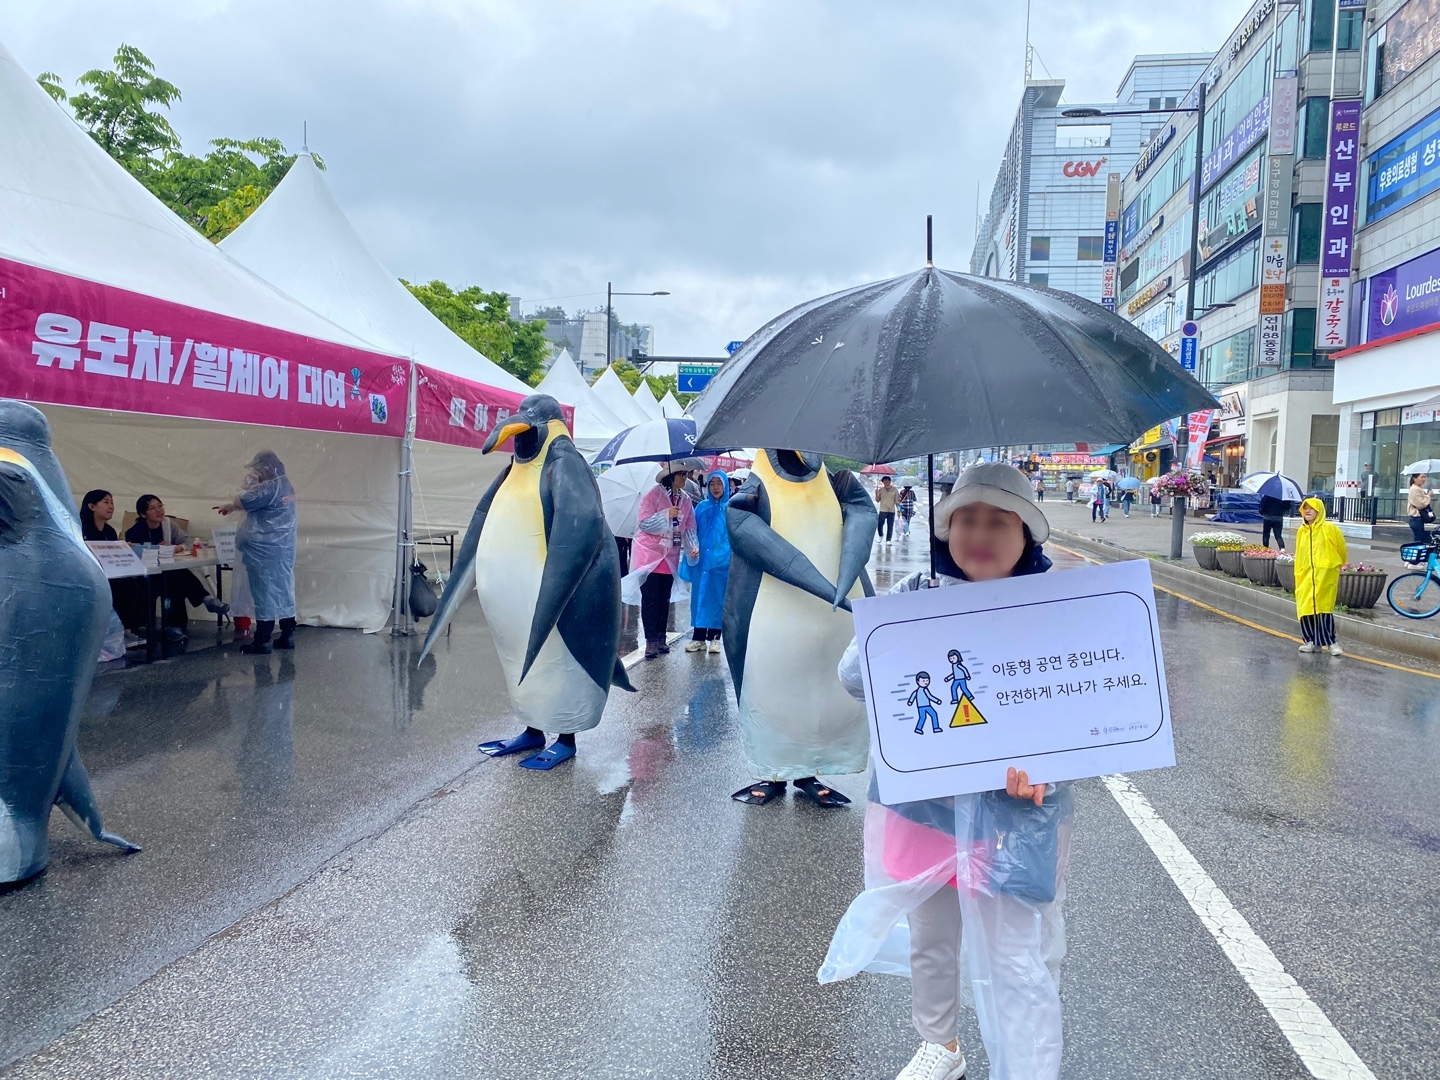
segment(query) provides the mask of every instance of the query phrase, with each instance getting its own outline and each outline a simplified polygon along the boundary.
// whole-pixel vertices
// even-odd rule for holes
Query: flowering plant
[[[1243,548],[1249,543],[1244,535],[1238,533],[1225,531],[1217,531],[1191,537],[1192,546],[1226,548]]]
[[[1293,564],[1295,562],[1295,558],[1293,554],[1286,552],[1280,552],[1275,555],[1275,559],[1277,563]]]
[[[1373,565],[1361,563],[1346,563],[1340,569],[1340,573],[1379,573],[1383,572],[1380,568]]]
[[[1202,474],[1198,473],[1172,472],[1160,478],[1155,485],[1155,490],[1162,496],[1202,498],[1208,494],[1208,487]]]
[[[1255,546],[1250,546],[1243,549],[1242,556],[1245,558],[1268,559],[1272,559],[1276,558],[1278,553],[1274,550],[1267,547]]]

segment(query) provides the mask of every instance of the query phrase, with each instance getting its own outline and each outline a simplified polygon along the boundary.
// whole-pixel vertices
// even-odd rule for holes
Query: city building
[[[602,370],[606,364],[606,343],[605,338],[606,314],[603,310],[581,313],[569,318],[546,318],[545,336],[552,344],[552,360],[563,349],[569,349],[582,373],[589,377]],[[634,355],[654,355],[654,328],[650,325],[624,324],[612,318],[609,356],[611,360],[628,358]]]
[[[1293,477],[1310,491],[1333,488],[1340,412],[1333,402],[1333,345],[1316,347],[1322,212],[1325,198],[1330,99],[1360,94],[1363,11],[1342,0],[1338,35],[1335,0],[1256,0],[1203,72],[1205,116],[1199,118],[1200,83],[1184,95],[1183,111],[1161,120],[1153,140],[1122,180],[1118,288],[1118,312],[1178,356],[1194,250],[1197,376],[1220,400],[1205,450],[1207,468],[1224,486],[1233,486],[1247,471],[1276,470]],[[1170,438],[1162,431],[1158,440],[1134,446],[1149,471],[1169,467]],[[1198,183],[1194,176],[1197,126],[1203,126]],[[1199,196],[1198,236],[1191,233],[1195,198]]]
[[[1340,453],[1335,469],[1336,495],[1367,498],[1356,510],[1366,516],[1405,517],[1406,464],[1440,455],[1440,214],[1440,65],[1440,5],[1430,0],[1375,0],[1365,13],[1364,76],[1360,97],[1359,154],[1354,275],[1343,349],[1334,354],[1334,400],[1339,405],[1338,434]]]

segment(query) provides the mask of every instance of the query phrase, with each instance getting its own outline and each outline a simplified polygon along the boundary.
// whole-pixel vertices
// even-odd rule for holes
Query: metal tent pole
[[[397,512],[396,573],[393,597],[392,620],[392,636],[407,636],[413,632],[409,608],[409,568],[413,560],[412,495],[413,452],[417,405],[417,388],[416,365],[410,362],[405,431],[400,447],[399,492]]]

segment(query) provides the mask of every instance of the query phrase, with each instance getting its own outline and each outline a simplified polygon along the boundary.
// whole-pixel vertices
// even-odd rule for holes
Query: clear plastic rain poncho
[[[237,529],[236,546],[244,562],[257,619],[269,621],[296,617],[294,571],[298,526],[296,496],[282,462],[272,451],[262,451],[248,464],[246,479],[236,502],[247,514]]]
[[[838,926],[818,978],[823,983],[845,980],[863,971],[910,976],[909,913],[940,890],[950,890],[961,910],[962,933],[961,986],[965,998],[975,1009],[993,1080],[1056,1080],[1060,1075],[1062,1028],[1059,976],[1065,949],[1063,906],[1074,800],[1068,783],[1050,787],[1040,808],[1000,791],[884,806],[872,778],[865,819],[865,891],[853,901]],[[840,664],[841,681],[855,695],[862,693],[858,653],[853,643]],[[919,588],[921,574],[901,581],[893,591]],[[942,585],[962,584],[942,577]]]

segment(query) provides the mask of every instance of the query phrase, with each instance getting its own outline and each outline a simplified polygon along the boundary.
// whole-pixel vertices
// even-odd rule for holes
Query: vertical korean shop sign
[[[1107,175],[1106,210],[1103,252],[1102,293],[1101,303],[1105,309],[1112,312],[1116,310],[1116,272],[1118,254],[1121,183],[1122,173],[1112,172]]]
[[[1359,124],[1362,103],[1356,99],[1331,102],[1326,178],[1326,191],[1322,231],[1320,290],[1315,346],[1317,350],[1336,350],[1346,348],[1349,342],[1349,316],[1350,276],[1353,264]]]

